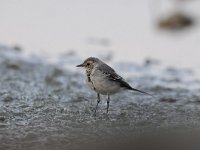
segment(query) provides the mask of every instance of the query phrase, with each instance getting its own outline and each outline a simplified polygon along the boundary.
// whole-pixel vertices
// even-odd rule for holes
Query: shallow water
[[[1,46],[0,49],[0,136],[0,149],[57,149],[80,148],[82,144],[98,143],[112,139],[116,141],[122,139],[127,140],[134,136],[143,134],[153,130],[168,129],[195,129],[199,127],[200,123],[200,86],[199,69],[182,69],[163,66],[161,62],[153,63],[155,61],[147,61],[143,64],[122,63],[112,64],[112,61],[108,62],[125,77],[129,83],[135,87],[153,94],[153,97],[131,92],[124,92],[112,96],[111,101],[109,115],[106,114],[106,97],[102,97],[97,116],[93,115],[96,102],[96,94],[89,89],[84,81],[83,71],[80,71],[73,66],[83,61],[74,54],[64,56],[53,63],[49,62],[42,57],[36,56],[23,56],[22,52]]]

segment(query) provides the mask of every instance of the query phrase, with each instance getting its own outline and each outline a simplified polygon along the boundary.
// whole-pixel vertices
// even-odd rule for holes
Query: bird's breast
[[[88,85],[91,89],[96,91],[95,87],[94,86],[93,81],[91,79],[91,72],[86,72],[86,81]]]
[[[118,83],[108,80],[107,76],[101,72],[96,72],[90,75],[91,83],[89,86],[92,86],[94,90],[98,93],[105,95],[110,95],[115,93],[119,91],[120,89],[120,87]]]

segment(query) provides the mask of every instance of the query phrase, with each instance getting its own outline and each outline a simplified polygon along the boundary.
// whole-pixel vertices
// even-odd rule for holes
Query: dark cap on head
[[[83,62],[93,61],[94,62],[98,62],[100,60],[98,58],[94,57],[90,57],[88,58]]]
[[[96,62],[100,61],[98,58],[94,57],[91,57],[87,58],[82,64],[75,66],[78,67],[84,67],[87,62],[91,61],[92,62]]]

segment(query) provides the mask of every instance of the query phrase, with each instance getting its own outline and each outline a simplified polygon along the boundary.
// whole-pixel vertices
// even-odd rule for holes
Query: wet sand
[[[115,69],[125,73],[123,75],[129,83],[135,87],[153,94],[154,97],[147,96],[139,93],[127,92],[122,92],[111,97],[110,111],[108,115],[106,113],[106,100],[105,96],[99,106],[99,110],[97,116],[93,115],[96,102],[96,94],[89,89],[84,81],[83,72],[71,68],[83,61],[75,55],[64,56],[54,63],[50,63],[40,56],[23,56],[22,52],[9,48],[1,46],[0,49],[0,141],[0,149],[21,149],[19,150],[46,149],[86,149],[93,148],[100,149],[123,148],[119,145],[131,148],[138,147],[150,149],[148,146],[160,146],[169,149],[172,144],[182,149],[187,148],[185,145],[190,145],[199,144],[195,140],[198,135],[198,129],[200,125],[200,91],[198,73],[195,69],[182,69],[163,66],[161,62],[156,63],[150,60],[146,61],[142,64],[126,63],[116,63],[112,65]],[[68,65],[62,64],[68,60]]]

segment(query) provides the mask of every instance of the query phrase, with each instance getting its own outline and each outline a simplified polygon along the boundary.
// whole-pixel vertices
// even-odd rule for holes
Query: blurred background
[[[0,0],[0,142],[0,150],[12,149],[29,150],[37,149],[48,150],[63,150],[76,148],[83,149],[82,144],[93,148],[92,144],[100,149],[126,149],[136,147],[140,149],[184,149],[199,149],[200,106],[200,30],[199,26],[200,16],[200,0],[92,0]],[[112,96],[108,115],[106,112],[106,97],[102,96],[97,116],[93,116],[96,103],[96,93],[90,90],[85,83],[83,70],[75,66],[90,56],[97,56],[113,67],[133,87],[155,95],[151,97],[134,92],[122,92]],[[103,147],[107,142],[108,148]],[[199,148],[194,148],[197,144]]]
[[[200,56],[199,48],[200,34],[199,22],[200,16],[200,1],[196,0],[144,0],[140,1],[124,0],[100,0],[102,1],[82,0],[20,0],[5,1],[0,0],[0,44],[21,48],[27,53],[45,55],[51,58],[71,52],[75,52],[83,58],[90,56],[108,56],[117,61],[127,61],[139,63],[148,58],[161,60],[164,63],[181,67],[196,67],[200,66],[199,56]]]

